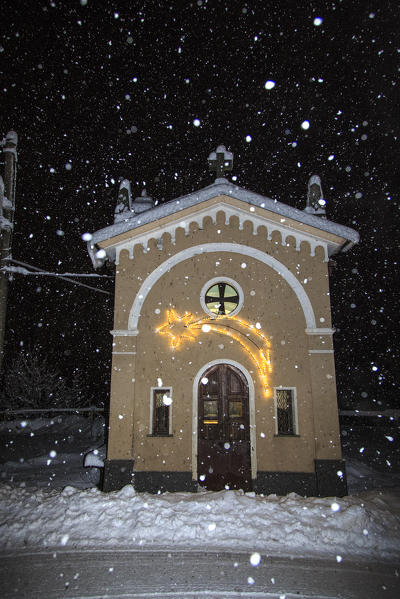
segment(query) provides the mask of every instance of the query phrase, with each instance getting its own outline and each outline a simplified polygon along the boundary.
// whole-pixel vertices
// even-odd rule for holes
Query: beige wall
[[[268,471],[314,471],[314,459],[340,459],[333,353],[314,353],[333,349],[330,335],[307,335],[305,317],[297,297],[285,279],[269,266],[248,256],[222,251],[202,254],[179,263],[157,281],[146,297],[139,320],[137,336],[114,336],[110,421],[111,427],[108,450],[108,459],[134,459],[136,470],[187,471],[192,469],[192,420],[193,380],[200,369],[213,360],[233,360],[241,364],[251,374],[255,389],[257,469]],[[213,242],[241,244],[258,249],[274,257],[287,267],[303,286],[313,306],[317,326],[328,330],[331,326],[327,263],[322,248],[317,248],[315,257],[310,255],[310,245],[302,243],[300,252],[296,250],[294,238],[288,237],[286,245],[282,246],[279,232],[274,232],[270,241],[262,227],[255,236],[249,222],[240,231],[237,218],[232,217],[226,226],[224,214],[219,214],[216,225],[208,218],[200,231],[195,223],[187,236],[178,228],[175,244],[170,243],[169,235],[164,235],[162,249],[158,248],[154,240],[149,243],[150,251],[144,252],[142,246],[136,246],[132,261],[126,251],[121,253],[116,277],[114,330],[127,330],[130,309],[143,281],[158,266],[172,255],[192,245]],[[172,307],[181,315],[188,311],[198,318],[206,316],[200,304],[200,291],[207,281],[217,276],[233,278],[244,291],[244,303],[238,317],[254,324],[258,322],[271,344],[272,370],[269,387],[295,387],[297,391],[299,438],[275,438],[274,407],[272,394],[265,398],[256,365],[238,343],[216,332],[199,332],[195,341],[185,341],[180,348],[172,350],[167,337],[155,331],[165,321],[168,308]],[[150,389],[158,384],[160,378],[163,386],[173,387],[172,422],[173,438],[149,437]]]

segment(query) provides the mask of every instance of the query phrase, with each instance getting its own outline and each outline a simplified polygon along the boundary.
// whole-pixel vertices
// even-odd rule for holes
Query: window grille
[[[239,303],[239,295],[236,289],[231,285],[222,281],[210,287],[205,295],[205,302],[209,311],[217,315],[227,315],[235,311]]]
[[[170,431],[170,419],[171,415],[170,413],[172,400],[171,397],[171,388],[157,388],[153,390],[153,420],[152,433],[153,435],[164,436],[169,435]]]
[[[277,431],[278,435],[291,435],[296,434],[294,422],[294,403],[293,390],[289,389],[276,389],[276,403]]]

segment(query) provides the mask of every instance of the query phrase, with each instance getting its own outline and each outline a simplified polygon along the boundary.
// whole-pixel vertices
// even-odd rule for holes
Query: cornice
[[[183,229],[187,237],[190,233],[191,225],[196,224],[201,231],[204,227],[204,220],[209,217],[216,226],[218,213],[223,213],[225,226],[229,225],[231,217],[237,217],[239,221],[238,229],[242,231],[247,221],[251,224],[254,236],[258,235],[261,226],[267,230],[267,240],[270,241],[274,232],[280,232],[282,246],[286,246],[288,237],[293,237],[296,243],[295,247],[296,251],[300,251],[302,242],[308,243],[310,248],[310,255],[314,256],[317,247],[322,247],[324,252],[325,260],[341,246],[343,239],[331,233],[321,232],[321,235],[311,233],[308,226],[278,215],[246,205],[240,206],[237,202],[231,203],[230,198],[224,198],[217,201],[207,202],[193,211],[193,209],[182,215],[180,219],[170,219],[151,227],[144,231],[132,231],[129,238],[114,243],[110,241],[98,244],[105,249],[110,259],[119,263],[120,252],[124,250],[128,251],[130,258],[134,259],[134,249],[135,245],[141,245],[145,251],[149,251],[149,240],[154,239],[159,249],[163,249],[163,236],[168,233],[174,246],[177,229]]]

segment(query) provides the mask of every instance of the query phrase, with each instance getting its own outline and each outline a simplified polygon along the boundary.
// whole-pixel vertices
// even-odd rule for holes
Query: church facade
[[[346,495],[346,477],[340,442],[330,306],[328,262],[331,255],[348,249],[359,240],[356,231],[327,220],[319,177],[311,177],[306,210],[298,210],[241,188],[218,175],[215,183],[201,190],[157,206],[145,195],[132,200],[129,181],[122,181],[114,224],[94,233],[88,245],[95,268],[107,260],[115,262],[115,304],[108,445],[104,471],[103,489],[108,492],[131,482],[138,491],[195,491],[201,486],[210,490],[239,489],[267,494]],[[220,175],[231,168],[233,156],[221,145],[208,159]]]

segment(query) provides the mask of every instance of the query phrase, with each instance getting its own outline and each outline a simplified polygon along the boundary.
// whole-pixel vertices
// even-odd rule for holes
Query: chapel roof
[[[155,222],[162,218],[176,214],[178,216],[181,211],[200,204],[212,198],[220,196],[226,196],[234,198],[252,206],[262,208],[276,214],[313,227],[320,230],[340,236],[352,244],[359,242],[359,234],[354,229],[331,221],[295,208],[288,205],[240,187],[223,178],[217,178],[214,183],[199,190],[158,205],[138,214],[127,212],[126,217],[115,223],[93,233],[91,241],[92,245],[117,236],[128,231],[136,229],[144,225]]]

